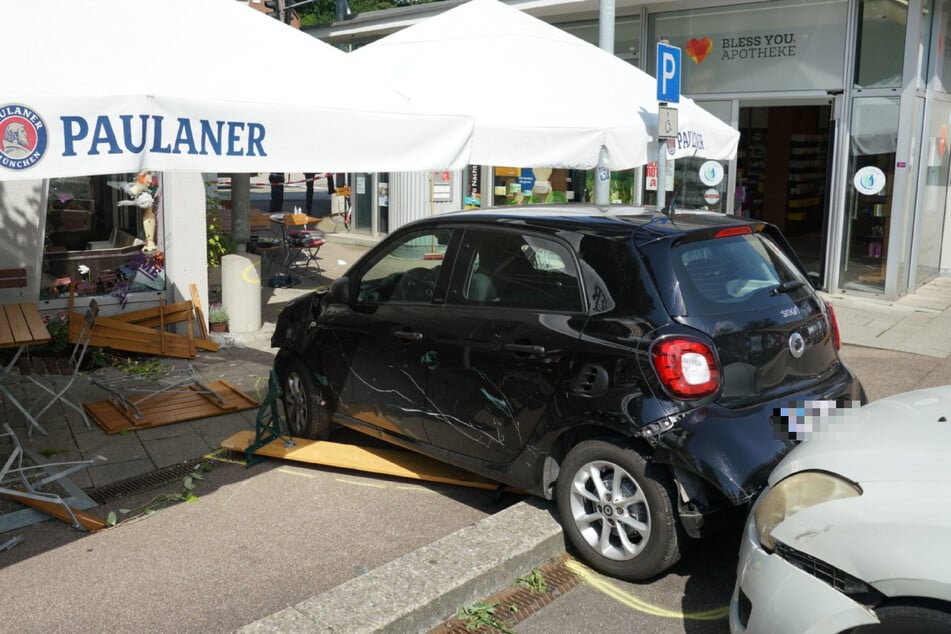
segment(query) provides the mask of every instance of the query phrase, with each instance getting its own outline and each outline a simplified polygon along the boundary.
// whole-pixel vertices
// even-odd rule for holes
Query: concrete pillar
[[[259,330],[262,324],[261,256],[250,254],[230,254],[222,257],[222,305],[227,309],[229,317],[229,330],[235,332],[251,332]]]

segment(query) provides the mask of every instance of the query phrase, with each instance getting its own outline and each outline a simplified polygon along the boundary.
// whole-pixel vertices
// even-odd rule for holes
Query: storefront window
[[[894,0],[862,0],[859,4],[859,20],[855,83],[862,88],[897,88],[901,86],[908,9],[907,2],[898,2]]]
[[[373,176],[371,173],[358,173],[352,175],[352,185],[351,189],[352,193],[351,203],[352,207],[352,228],[356,230],[368,231],[372,230],[373,196],[372,188]]]
[[[640,28],[640,18],[636,16],[616,17],[614,36],[614,51],[616,56],[636,66],[639,64]],[[559,28],[579,38],[594,45],[599,47],[599,26],[597,20],[556,24]]]
[[[72,283],[77,296],[114,295],[122,301],[130,292],[164,290],[165,284],[161,216],[160,177],[152,172],[50,179],[47,210],[42,280],[39,299],[53,299],[67,296]]]
[[[888,254],[890,218],[892,214],[899,115],[899,100],[895,98],[873,98],[857,98],[853,101],[852,134],[847,177],[846,215],[841,273],[841,286],[846,289],[881,294],[885,289],[885,277]]]
[[[938,37],[931,39],[937,43],[932,54],[933,71],[932,75],[935,89],[942,92],[951,93],[951,51],[949,51],[948,42],[951,37],[951,0],[941,0],[940,5],[940,17],[936,28]]]
[[[949,153],[951,149],[948,131],[951,126],[951,102],[935,100],[932,104],[930,120],[928,124],[926,143],[923,149],[924,177],[922,196],[917,212],[920,216],[917,220],[916,243],[913,248],[917,256],[917,262],[915,286],[924,284],[939,273],[942,241],[949,181]]]
[[[494,206],[521,204],[561,203],[572,201],[574,197],[572,189],[572,174],[569,169],[495,167],[492,193]],[[471,200],[471,193],[467,191],[467,198]]]

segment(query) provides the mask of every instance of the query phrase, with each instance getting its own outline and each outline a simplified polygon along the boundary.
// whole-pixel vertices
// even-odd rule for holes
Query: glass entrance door
[[[886,269],[888,264],[889,226],[892,212],[899,116],[899,99],[890,97],[868,97],[853,99],[852,127],[846,185],[846,197],[840,284],[843,289],[884,295]]]

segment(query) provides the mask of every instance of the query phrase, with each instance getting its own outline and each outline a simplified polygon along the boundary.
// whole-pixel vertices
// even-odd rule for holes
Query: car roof
[[[445,213],[428,219],[428,221],[457,223],[502,224],[517,223],[540,228],[586,230],[596,229],[604,233],[629,233],[635,228],[646,230],[658,237],[674,237],[697,231],[740,225],[760,224],[738,217],[710,211],[688,210],[676,210],[671,219],[651,207],[624,205],[611,205],[605,206],[583,203],[567,203],[492,207],[480,209]]]

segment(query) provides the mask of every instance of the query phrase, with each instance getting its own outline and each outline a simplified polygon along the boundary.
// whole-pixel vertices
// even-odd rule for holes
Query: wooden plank
[[[195,346],[189,344],[187,337],[154,329],[114,320],[107,317],[97,319],[89,345],[146,354],[161,355],[179,358],[195,358]],[[75,342],[81,328],[80,316],[75,314],[70,320],[69,340]]]
[[[7,492],[3,492],[7,497],[20,503],[37,509],[49,515],[64,521],[72,525],[73,519],[62,505],[54,502],[37,500],[27,497]],[[80,510],[70,507],[70,509],[80,525],[87,530],[92,531],[98,531],[107,528],[106,522],[95,516]]]
[[[217,352],[219,348],[218,344],[214,341],[202,339],[194,339],[194,344],[196,348],[206,351]]]
[[[0,347],[10,347],[18,345],[14,337],[11,329],[8,315],[8,311],[14,310],[13,306],[11,305],[6,306],[0,305]]]
[[[154,307],[110,316],[108,319],[153,328],[161,325],[161,319],[159,307]],[[192,307],[189,300],[177,303],[165,305],[164,312],[165,324],[184,322],[192,318]]]
[[[35,304],[21,304],[21,310],[24,314],[24,318],[29,329],[34,343],[45,343],[51,340],[49,332]]]
[[[482,478],[469,472],[418,454],[397,449],[369,448],[327,441],[316,441],[293,437],[294,446],[288,448],[282,439],[273,440],[253,454],[288,460],[393,476],[487,489],[495,489],[501,486],[498,482]],[[246,430],[237,433],[221,442],[221,448],[243,453],[248,446],[254,442],[254,431]]]
[[[206,321],[204,315],[200,297],[198,291],[197,285],[193,283],[189,285],[191,300],[195,313],[196,318],[198,323],[200,338],[207,341],[209,338]]]
[[[25,268],[14,268],[12,269],[0,269],[0,288],[23,288],[27,286],[27,273]]]
[[[25,317],[23,313],[22,304],[17,304],[7,307],[6,315],[14,341],[23,343],[30,342],[33,338],[32,334]]]

